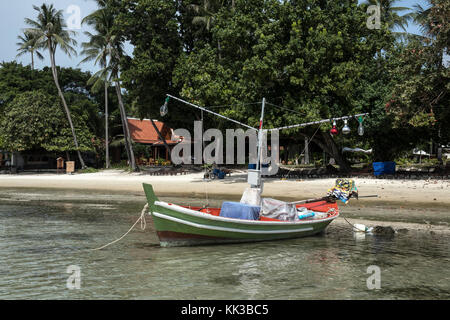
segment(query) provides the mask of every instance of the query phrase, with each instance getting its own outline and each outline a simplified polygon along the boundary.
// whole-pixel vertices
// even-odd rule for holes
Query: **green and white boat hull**
[[[339,215],[336,203],[330,203],[327,207],[331,208],[333,212],[327,218],[315,220],[308,220],[293,222],[287,222],[275,220],[268,221],[260,220],[248,220],[228,218],[164,202],[158,200],[151,185],[144,183],[144,188],[153,219],[155,228],[159,238],[161,246],[178,246],[223,243],[248,242],[286,239],[303,237],[313,235],[321,232]]]

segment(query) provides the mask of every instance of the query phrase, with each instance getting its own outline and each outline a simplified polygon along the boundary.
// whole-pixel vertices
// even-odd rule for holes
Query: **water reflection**
[[[291,240],[258,243],[175,248],[160,248],[150,218],[145,231],[135,230],[119,243],[100,251],[90,251],[86,249],[100,246],[118,238],[135,222],[145,201],[143,197],[135,196],[132,201],[125,196],[115,198],[110,195],[91,194],[85,199],[83,194],[64,193],[61,200],[59,195],[34,192],[27,201],[2,200],[0,207],[0,299],[253,299],[450,299],[450,276],[448,270],[450,256],[449,237],[408,233],[389,238],[354,233],[348,228],[332,223],[324,235]],[[68,290],[66,267],[74,264],[81,268],[81,290]],[[381,290],[367,290],[367,268],[372,264],[381,268]],[[20,193],[20,199],[27,199],[26,193]]]

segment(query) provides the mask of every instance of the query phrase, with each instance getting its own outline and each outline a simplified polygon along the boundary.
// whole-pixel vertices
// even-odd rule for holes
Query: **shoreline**
[[[0,201],[9,202],[8,194],[17,194],[12,201],[23,201],[27,193],[34,194],[38,190],[45,191],[46,195],[39,194],[35,200],[44,201],[85,201],[90,202],[96,199],[114,199],[115,194],[119,200],[127,199],[131,201],[146,201],[142,188],[142,182],[153,184],[156,195],[169,201],[177,201],[169,198],[180,198],[180,204],[192,201],[212,201],[210,205],[220,205],[220,200],[239,201],[243,191],[248,187],[245,174],[234,173],[222,180],[203,181],[203,173],[196,173],[174,176],[152,176],[139,173],[130,173],[119,170],[106,170],[101,172],[69,175],[45,174],[25,174],[0,176]],[[341,216],[332,223],[337,227],[351,228],[345,218],[353,224],[360,223],[369,226],[392,226],[396,231],[403,229],[431,234],[450,234],[450,181],[422,180],[404,181],[398,180],[355,178],[360,196],[377,194],[379,198],[353,199],[346,205],[340,203]],[[266,179],[262,196],[288,201],[303,199],[320,198],[334,185],[335,179],[290,180]],[[6,197],[1,197],[2,190]]]
[[[363,219],[355,219],[349,218],[348,221],[353,224],[362,224],[368,227],[382,226],[383,227],[391,227],[395,230],[395,235],[413,233],[419,235],[443,235],[450,236],[450,229],[448,226],[436,225],[421,223],[404,222],[394,221],[369,220]],[[352,232],[352,227],[341,217],[339,217],[331,223],[327,228],[345,228]],[[367,234],[360,232],[354,232],[355,238],[363,238],[367,235],[368,236],[374,236],[371,233]]]
[[[222,180],[203,181],[203,173],[192,173],[184,175],[170,176],[153,176],[140,173],[129,173],[119,170],[105,170],[100,172],[69,175],[63,174],[34,174],[0,175],[0,188],[28,188],[97,191],[142,193],[142,183],[152,184],[157,195],[162,196],[203,198],[207,195],[212,198],[219,199],[239,199],[244,191],[248,186],[245,173],[234,173]],[[371,205],[381,203],[406,206],[435,207],[450,208],[450,180],[396,180],[361,178],[354,178],[360,196],[371,195],[378,195],[378,197],[368,198],[362,198],[357,202]],[[263,196],[289,201],[324,197],[329,188],[334,186],[335,178],[296,180],[284,180],[269,178],[264,181]]]

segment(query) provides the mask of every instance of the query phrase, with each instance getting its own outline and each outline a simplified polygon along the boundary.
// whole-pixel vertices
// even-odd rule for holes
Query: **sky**
[[[35,19],[36,15],[33,5],[39,6],[43,3],[52,4],[58,9],[64,11],[64,16],[68,25],[77,33],[76,39],[78,43],[78,50],[79,52],[81,43],[89,40],[84,34],[85,31],[93,31],[83,24],[79,30],[78,21],[97,9],[95,1],[91,0],[55,0],[51,1],[47,0],[0,0],[0,30],[3,30],[1,35],[2,43],[0,50],[0,61],[7,61],[17,60],[25,65],[30,64],[30,55],[25,55],[16,59],[18,45],[15,44],[18,42],[17,36],[23,33],[23,29],[27,27],[24,21],[25,18]],[[56,56],[56,61],[58,65],[65,67],[70,67],[79,68],[85,71],[97,72],[98,68],[92,63],[78,64],[83,59],[79,55],[71,58],[59,51]],[[416,3],[426,7],[426,0],[399,0],[396,5],[412,8]],[[35,59],[35,67],[40,68],[49,65],[48,56],[47,52],[40,52],[44,54],[45,59],[42,61]],[[406,31],[412,33],[421,34],[417,25],[410,25]],[[126,45],[125,48],[127,53],[131,55],[132,51],[131,45]]]

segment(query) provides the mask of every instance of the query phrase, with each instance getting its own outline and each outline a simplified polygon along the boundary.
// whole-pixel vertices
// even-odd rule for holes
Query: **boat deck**
[[[303,204],[297,204],[296,206],[297,208],[304,207],[310,210],[321,212],[328,212],[331,206],[336,209],[338,208],[336,203],[332,203],[325,201],[320,201],[311,203]],[[221,208],[210,208],[191,206],[181,206],[187,209],[209,214],[215,216],[220,216]],[[260,216],[259,221],[277,221],[279,222],[283,220],[276,219]],[[334,216],[332,215],[337,215],[337,210],[330,212],[327,218]],[[311,220],[309,219],[303,219],[306,220]]]

